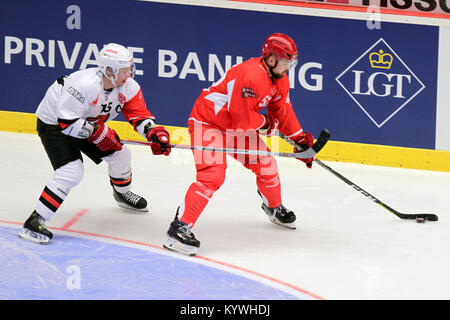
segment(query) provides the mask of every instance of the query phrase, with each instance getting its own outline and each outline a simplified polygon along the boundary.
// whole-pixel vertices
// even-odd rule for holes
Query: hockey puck
[[[416,222],[419,223],[425,223],[426,220],[423,218],[418,218],[420,217],[416,218]]]

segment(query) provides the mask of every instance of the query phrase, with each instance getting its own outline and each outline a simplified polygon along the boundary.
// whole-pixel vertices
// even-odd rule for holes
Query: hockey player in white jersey
[[[136,211],[148,211],[147,202],[143,197],[131,192],[132,172],[130,164],[131,154],[128,148],[121,143],[118,134],[105,123],[113,119],[121,112],[138,133],[149,141],[154,155],[167,155],[171,152],[169,132],[163,126],[156,126],[153,116],[146,106],[140,86],[133,78],[135,69],[131,52],[123,46],[112,43],[105,46],[100,52],[98,58],[99,68],[91,68],[74,72],[68,76],[60,77],[51,85],[37,109],[37,131],[54,170],[53,178],[47,183],[31,216],[25,221],[23,229],[19,236],[28,240],[39,243],[47,243],[52,237],[52,233],[45,227],[45,222],[50,220],[69,193],[82,180],[84,170],[82,153],[98,164],[103,160],[107,162],[110,182],[113,188],[113,196],[119,206]]]

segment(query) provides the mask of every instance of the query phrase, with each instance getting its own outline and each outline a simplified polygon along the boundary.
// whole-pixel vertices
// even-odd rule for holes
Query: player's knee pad
[[[225,180],[225,177],[226,169],[222,167],[218,166],[211,166],[213,167],[208,167],[197,172],[197,181],[201,183],[204,187],[213,191],[216,191],[221,187]]]
[[[103,158],[108,164],[108,170],[111,177],[119,178],[131,175],[131,153],[127,147],[123,146],[121,150],[115,152],[109,156]]]
[[[66,191],[68,194],[69,190],[79,184],[83,178],[84,174],[84,166],[81,160],[75,160],[55,170],[53,177],[53,180],[67,189]]]

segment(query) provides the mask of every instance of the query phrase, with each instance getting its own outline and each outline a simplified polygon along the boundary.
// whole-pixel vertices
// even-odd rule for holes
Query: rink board
[[[329,141],[325,147],[317,157],[323,160],[356,163],[394,167],[450,172],[450,152],[437,150],[432,150],[413,148],[407,148],[377,145],[353,143],[334,141]],[[2,111],[0,111],[0,131],[6,131],[36,134],[36,117],[34,114]],[[111,121],[107,123],[116,130],[122,139],[144,141],[142,137],[133,130],[132,126],[122,121]],[[172,126],[167,126],[171,135],[171,142],[177,144],[190,144],[190,139],[187,128]],[[270,148],[275,144],[280,152],[292,152],[292,147],[282,140],[277,138],[270,138],[266,141]],[[276,143],[272,144],[271,139],[279,139]],[[273,147],[272,151],[277,151]]]

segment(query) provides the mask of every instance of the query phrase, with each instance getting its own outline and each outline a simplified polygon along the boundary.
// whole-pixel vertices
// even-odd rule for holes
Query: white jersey
[[[68,76],[61,77],[50,86],[36,111],[37,117],[45,123],[53,125],[59,125],[64,133],[79,138],[87,138],[82,129],[86,122],[92,123],[109,121],[117,117],[120,112],[123,113],[127,121],[131,123],[138,132],[145,137],[143,133],[143,127],[149,122],[153,122],[154,116],[148,111],[139,85],[134,79],[130,78],[120,87],[116,87],[110,90],[104,90],[102,73],[96,68],[90,68],[74,72]]]

